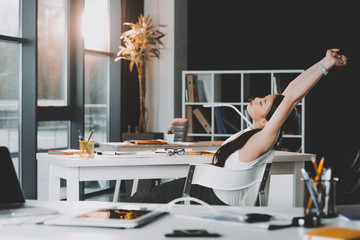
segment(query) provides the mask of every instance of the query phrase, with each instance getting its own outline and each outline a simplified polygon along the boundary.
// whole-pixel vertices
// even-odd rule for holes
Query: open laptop
[[[24,195],[19,182],[12,160],[10,153],[7,147],[0,146],[0,218],[9,217],[17,217],[50,214],[54,214],[58,212],[52,209],[37,207],[27,206]]]

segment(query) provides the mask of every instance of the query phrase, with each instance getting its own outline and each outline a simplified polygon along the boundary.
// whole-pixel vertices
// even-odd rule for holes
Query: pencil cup
[[[175,134],[170,134],[166,133],[164,134],[165,138],[165,141],[170,144],[170,143],[174,143],[174,140]]]
[[[83,158],[93,158],[94,156],[94,140],[86,141],[88,140],[81,141],[80,139],[79,143],[80,153],[80,157]]]
[[[313,181],[315,180],[304,181],[304,216],[311,215],[319,215],[324,218],[329,218],[338,216],[338,214],[335,207],[336,203],[336,183],[338,180],[336,177],[331,180],[327,180]]]

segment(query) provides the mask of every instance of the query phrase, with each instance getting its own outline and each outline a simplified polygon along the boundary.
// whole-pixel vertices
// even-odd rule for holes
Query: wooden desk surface
[[[200,150],[206,150],[210,151],[210,150],[214,151],[218,149],[224,141],[200,141],[198,142],[180,142],[172,144],[138,144],[126,142],[106,142],[100,143],[100,150],[107,151],[140,151],[151,150],[153,151],[160,148],[190,148],[195,151]]]

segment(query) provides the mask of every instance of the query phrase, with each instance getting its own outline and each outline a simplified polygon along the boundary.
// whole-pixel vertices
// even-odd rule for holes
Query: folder
[[[191,74],[187,74],[189,75],[186,75],[187,87],[188,98],[188,102],[195,102],[195,90],[196,80],[196,76]]]
[[[195,108],[193,111],[194,115],[200,123],[201,125],[204,129],[206,133],[211,133],[211,125],[207,119],[206,119],[205,115],[199,108]]]
[[[347,228],[338,227],[330,226],[324,226],[326,227],[321,227],[306,233],[307,238],[305,238],[310,240],[325,239],[341,239],[345,240],[356,239],[360,239],[360,231],[358,230]]]
[[[194,132],[193,119],[193,107],[191,106],[186,106],[185,109],[185,113],[186,119],[188,119],[189,126],[188,131],[188,133],[192,133]]]

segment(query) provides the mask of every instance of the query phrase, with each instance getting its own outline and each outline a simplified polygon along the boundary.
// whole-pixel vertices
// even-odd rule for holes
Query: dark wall
[[[325,155],[325,167],[331,166],[336,174],[340,179],[338,190],[338,203],[360,202],[360,197],[344,193],[344,188],[347,184],[348,167],[352,158],[351,153],[360,148],[359,133],[360,135],[359,107],[360,103],[358,83],[358,74],[360,53],[359,49],[360,37],[358,33],[360,19],[355,2],[347,3],[337,1],[329,4],[329,1],[298,1],[298,3],[289,0],[286,4],[278,4],[274,1],[242,1],[224,0],[220,1],[206,0],[188,0],[188,70],[195,70],[288,69],[306,69],[324,56],[327,49],[332,48],[340,48],[342,53],[348,56],[349,60],[348,66],[343,68],[333,68],[328,75],[321,80],[306,97],[306,152],[315,153],[319,159]]]

